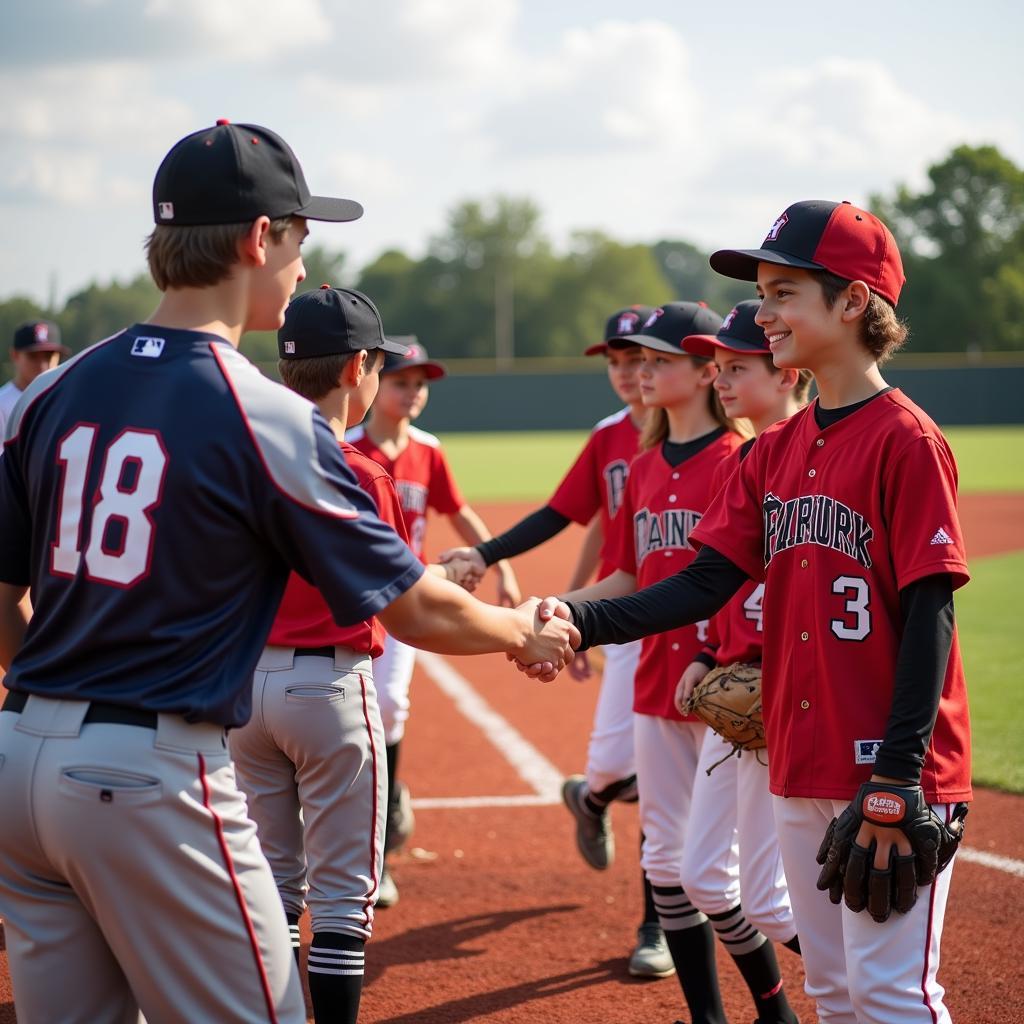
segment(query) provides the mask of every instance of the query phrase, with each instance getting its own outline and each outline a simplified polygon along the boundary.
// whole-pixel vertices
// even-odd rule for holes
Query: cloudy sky
[[[574,228],[599,227],[626,241],[684,237],[705,245],[757,243],[784,205],[799,198],[864,199],[901,181],[920,186],[926,166],[959,141],[992,142],[1024,164],[1024,73],[1019,53],[1024,7],[1009,0],[992,0],[969,8],[944,0],[841,4],[655,0],[3,0],[0,20],[0,298],[16,293],[61,299],[90,281],[129,277],[143,268],[141,242],[151,223],[150,186],[157,163],[175,139],[222,117],[264,124],[280,132],[298,153],[313,191],[359,199],[367,214],[353,225],[315,225],[311,242],[347,251],[355,267],[393,245],[417,255],[457,200],[502,192],[535,198],[558,242]]]

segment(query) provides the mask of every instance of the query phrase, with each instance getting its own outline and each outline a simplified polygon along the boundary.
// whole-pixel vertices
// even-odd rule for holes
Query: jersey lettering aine
[[[639,566],[651,553],[667,549],[694,550],[689,541],[689,535],[701,518],[701,513],[688,509],[670,509],[655,513],[645,507],[634,514],[634,526],[636,557]]]

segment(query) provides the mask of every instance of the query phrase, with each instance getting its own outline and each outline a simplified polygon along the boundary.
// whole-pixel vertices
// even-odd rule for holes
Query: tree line
[[[576,231],[563,251],[556,250],[544,229],[541,210],[530,199],[501,196],[461,202],[449,212],[444,230],[432,240],[419,260],[398,249],[388,250],[355,273],[346,273],[344,253],[315,248],[303,253],[308,275],[301,289],[349,282],[376,301],[389,334],[416,334],[436,357],[491,359],[505,365],[515,357],[574,356],[597,337],[609,312],[634,302],[656,304],[673,298],[702,299],[723,314],[740,299],[753,297],[752,285],[719,277],[708,266],[707,253],[685,240],[662,240],[652,245],[622,243],[599,231]],[[914,352],[1024,351],[1024,172],[994,146],[959,146],[928,169],[928,184],[919,193],[900,185],[889,195],[873,195],[869,206],[890,225],[901,247],[908,279],[898,310],[909,321]],[[42,315],[59,322],[65,342],[76,352],[125,325],[146,319],[159,295],[146,273],[125,283],[93,284],[69,297],[60,309],[45,309],[23,295],[0,301],[0,336],[10,338],[18,323]],[[276,361],[276,341],[272,334],[248,335],[243,349],[255,361]]]

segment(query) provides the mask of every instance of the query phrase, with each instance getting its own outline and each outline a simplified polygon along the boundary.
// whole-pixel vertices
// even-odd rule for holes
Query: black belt
[[[294,649],[294,656],[325,657],[335,659],[336,650],[335,646],[324,646],[322,647],[311,648],[299,647]]]
[[[121,724],[156,729],[158,724],[158,712],[111,704],[104,704],[91,702],[83,720],[83,724]],[[30,695],[24,691],[10,691],[7,695],[1,710],[17,713],[22,712]]]

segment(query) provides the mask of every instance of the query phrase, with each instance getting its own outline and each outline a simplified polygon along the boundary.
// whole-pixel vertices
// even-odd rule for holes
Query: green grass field
[[[1018,622],[1020,581],[1024,575],[1023,553],[979,559],[972,564],[973,581],[956,597],[957,618],[968,678],[974,736],[974,776],[977,783],[1024,793],[1024,748],[1019,738],[1024,732],[1024,634]],[[456,476],[469,501],[545,501],[585,442],[586,432],[553,432],[549,433],[453,434],[442,438]],[[961,492],[1024,492],[1024,428],[1018,427],[952,428],[946,432],[959,462]]]

